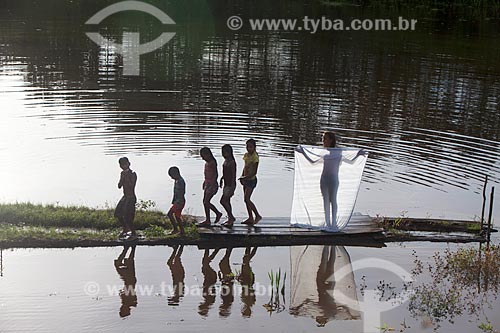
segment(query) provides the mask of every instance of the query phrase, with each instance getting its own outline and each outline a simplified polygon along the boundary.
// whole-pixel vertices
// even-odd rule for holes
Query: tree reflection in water
[[[440,323],[446,320],[453,324],[455,318],[466,314],[474,317],[478,320],[485,320],[489,322],[484,310],[492,308],[492,302],[497,299],[500,285],[500,246],[496,245],[491,246],[487,249],[481,249],[481,244],[479,248],[463,248],[453,251],[447,249],[442,253],[436,252],[429,263],[424,263],[414,252],[415,260],[415,267],[412,272],[416,280],[424,275],[429,275],[430,280],[414,286],[414,294],[410,297],[409,310],[414,317],[423,317],[431,321],[436,330],[440,327]]]

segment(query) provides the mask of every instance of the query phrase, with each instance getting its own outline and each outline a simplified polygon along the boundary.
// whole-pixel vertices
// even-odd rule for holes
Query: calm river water
[[[363,332],[363,321],[358,310],[363,305],[382,311],[380,319],[370,324],[368,332],[378,332],[377,327],[393,328],[398,331],[405,326],[404,332],[433,332],[433,325],[439,324],[438,332],[481,332],[477,326],[489,319],[494,327],[500,327],[500,320],[497,314],[500,302],[493,289],[472,304],[484,304],[484,308],[469,315],[465,306],[450,302],[450,312],[432,302],[450,294],[450,290],[442,289],[422,307],[414,307],[407,290],[415,290],[420,299],[424,299],[425,289],[416,289],[423,283],[439,284],[443,281],[429,279],[428,273],[418,277],[410,288],[404,288],[402,279],[408,278],[414,267],[414,253],[425,263],[435,264],[430,257],[436,252],[470,246],[427,243],[391,244],[385,248],[373,249],[358,247],[324,246],[277,247],[208,251],[189,246],[177,250],[177,257],[170,247],[138,247],[132,257],[130,248],[121,258],[122,248],[62,249],[20,249],[3,251],[2,277],[0,277],[0,332],[72,332],[95,331],[104,332],[217,331],[224,330],[272,332]],[[281,271],[278,302],[272,291],[269,274]],[[436,315],[432,317],[418,311],[423,309]],[[348,267],[348,271],[338,276],[341,267]],[[382,268],[377,260],[387,260]],[[462,283],[462,288],[471,288]]]
[[[112,1],[73,1],[2,1],[0,16],[0,103],[1,107],[0,174],[3,180],[0,200],[101,206],[115,203],[120,194],[116,187],[119,156],[127,155],[139,177],[138,198],[155,200],[162,210],[168,207],[173,185],[166,172],[172,164],[180,167],[188,186],[188,209],[200,215],[203,160],[198,157],[198,149],[205,145],[213,148],[221,164],[220,147],[226,143],[234,145],[240,170],[245,139],[256,138],[262,159],[259,172],[260,180],[255,199],[265,216],[289,216],[293,183],[293,147],[299,143],[318,144],[323,130],[334,130],[339,134],[341,147],[365,147],[370,153],[357,206],[358,211],[371,214],[425,216],[469,219],[480,214],[481,192],[484,176],[490,175],[492,183],[498,184],[500,153],[499,135],[500,64],[498,20],[482,20],[481,24],[460,20],[445,21],[435,13],[407,12],[421,20],[414,32],[326,32],[320,33],[231,31],[225,26],[227,17],[236,14],[246,18],[321,16],[353,18],[388,17],[399,15],[387,10],[384,14],[352,6],[326,6],[313,2],[303,5],[281,2],[274,6],[249,7],[242,2],[228,7],[218,2],[191,1],[168,4],[151,1],[175,19],[175,37],[160,50],[141,56],[140,76],[122,76],[122,58],[113,46],[97,46],[84,33],[96,30],[119,44],[122,30],[139,31],[144,41],[155,39],[164,29],[160,22],[146,14],[126,12],[112,16],[96,27],[83,24],[94,14]],[[243,215],[242,194],[239,188],[235,199],[237,215]]]
[[[264,216],[289,217],[293,186],[293,148],[298,144],[319,144],[322,131],[335,130],[343,147],[362,147],[370,152],[355,211],[376,215],[472,219],[481,214],[481,193],[485,175],[490,175],[489,187],[500,184],[500,21],[497,16],[461,7],[451,12],[416,6],[412,8],[368,8],[327,1],[233,1],[146,1],[168,14],[177,24],[166,27],[145,13],[127,12],[114,14],[98,25],[85,25],[89,18],[114,1],[1,0],[0,7],[0,201],[71,204],[99,207],[114,205],[121,193],[116,188],[119,172],[117,158],[127,155],[139,177],[137,191],[139,199],[155,201],[160,209],[166,210],[170,203],[173,184],[166,173],[170,166],[178,165],[187,183],[187,211],[201,216],[203,164],[197,153],[203,145],[212,148],[221,165],[220,147],[228,142],[234,147],[240,173],[245,140],[255,137],[261,160],[255,202]],[[86,281],[115,284],[121,280],[113,265],[120,249],[79,249],[75,250],[18,250],[6,253],[5,276],[1,278],[0,330],[21,330],[38,327],[47,330],[85,329],[120,330],[129,325],[139,332],[154,326],[190,331],[205,327],[230,312],[219,328],[251,330],[313,330],[316,321],[288,310],[269,316],[263,306],[268,296],[258,296],[250,316],[243,315],[244,302],[236,295],[231,310],[221,308],[219,295],[208,310],[199,310],[200,298],[189,295],[177,306],[169,306],[165,295],[138,298],[138,304],[124,321],[119,320],[120,297],[100,294],[97,300],[81,294]],[[325,31],[314,34],[307,31],[253,31],[247,26],[236,32],[226,27],[226,19],[235,14],[245,19],[322,17],[339,18],[418,18],[416,31]],[[114,43],[121,43],[122,31],[139,32],[141,44],[152,40],[165,31],[175,32],[174,38],[161,48],[140,57],[139,76],[123,76],[123,58],[112,42],[98,46],[85,35],[97,31]],[[136,258],[137,284],[158,284],[170,277],[167,262],[171,248],[138,248]],[[258,282],[268,283],[268,270],[290,270],[283,263],[291,258],[291,248],[260,248],[252,264]],[[407,247],[393,246],[373,252],[411,269],[410,248],[417,247],[428,254],[437,249],[431,244],[412,244]],[[202,283],[201,266],[203,251],[185,247],[182,261],[186,267],[186,283]],[[245,215],[240,188],[234,198],[235,216]],[[373,251],[369,249],[347,248],[349,255],[359,259]],[[242,264],[243,250],[235,250],[230,262]],[[405,316],[398,312],[388,317],[397,325]],[[498,226],[500,207],[496,198],[493,217]],[[460,324],[464,332],[477,328],[475,324]],[[223,249],[212,263],[218,265]]]

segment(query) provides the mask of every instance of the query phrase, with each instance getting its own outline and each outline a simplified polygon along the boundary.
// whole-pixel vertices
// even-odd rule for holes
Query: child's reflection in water
[[[124,287],[120,290],[121,306],[119,312],[120,317],[128,317],[131,313],[131,307],[137,307],[137,297],[135,289],[137,281],[135,271],[135,263],[134,259],[136,246],[135,245],[131,247],[126,245],[123,250],[116,260],[114,260],[114,265],[118,274],[124,283]],[[131,248],[131,250],[128,258],[125,258],[129,248]]]
[[[215,301],[216,295],[216,290],[215,285],[217,281],[217,274],[215,270],[210,266],[211,261],[215,258],[219,250],[215,250],[210,256],[210,251],[206,248],[202,261],[202,273],[204,277],[203,286],[202,290],[203,302],[199,304],[198,311],[199,314],[204,317],[208,316],[209,310]]]
[[[231,269],[230,263],[230,259],[232,248],[227,248],[224,256],[219,263],[219,279],[221,283],[221,298],[222,302],[219,308],[219,316],[224,318],[228,317],[231,313],[231,306],[234,300],[234,275]]]
[[[167,264],[171,272],[172,276],[173,293],[168,299],[168,305],[174,306],[179,305],[181,299],[184,295],[184,286],[185,272],[184,268],[182,264],[181,257],[183,250],[183,245],[175,245],[173,249],[172,253],[167,262]]]
[[[237,278],[241,285],[242,286],[241,297],[243,304],[241,312],[243,317],[251,317],[252,311],[252,307],[256,301],[255,292],[253,288],[255,280],[255,277],[250,264],[251,259],[256,255],[257,247],[251,249],[251,247],[247,247],[244,255],[240,274]]]

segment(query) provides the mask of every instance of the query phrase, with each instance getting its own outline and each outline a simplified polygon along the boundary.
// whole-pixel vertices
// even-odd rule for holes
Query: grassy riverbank
[[[194,224],[196,220],[193,216],[184,215],[186,235],[182,237],[178,235],[169,235],[172,226],[168,218],[160,211],[155,208],[154,201],[139,201],[134,222],[140,238],[140,244],[149,245],[165,245],[184,244],[210,246],[240,246],[244,244],[254,246],[275,245],[312,244],[330,242],[337,244],[358,244],[382,246],[384,241],[421,241],[476,242],[482,239],[479,233],[481,228],[479,222],[430,219],[417,219],[405,217],[393,218],[378,218],[376,222],[385,232],[383,235],[378,233],[366,235],[362,233],[355,235],[350,234],[318,237],[298,237],[285,233],[278,239],[274,236],[267,236],[252,237],[246,234],[227,238],[224,234],[206,239],[201,238]],[[114,211],[111,207],[97,209],[79,206],[39,205],[28,203],[17,203],[13,204],[0,204],[0,247],[68,247],[91,246],[114,246],[123,244],[116,239],[121,229],[114,217]],[[412,231],[423,232],[431,232],[431,234],[412,234]],[[464,235],[450,235],[458,232]]]
[[[116,241],[117,236],[121,229],[113,215],[114,210],[110,208],[96,209],[79,206],[37,205],[29,203],[17,203],[15,204],[0,204],[0,243],[13,243],[26,242],[26,244],[35,243],[42,241],[46,242],[55,241],[53,242],[70,241],[75,242],[98,241],[105,242]],[[178,238],[178,235],[168,235],[172,227],[168,218],[161,212],[153,208],[154,204],[139,202],[134,223],[139,234],[150,240],[174,238]],[[185,216],[186,226],[186,235],[184,239],[198,239],[198,234],[193,223],[195,219],[191,216]]]

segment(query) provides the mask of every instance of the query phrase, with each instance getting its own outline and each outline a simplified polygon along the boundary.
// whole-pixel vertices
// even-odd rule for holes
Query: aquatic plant
[[[285,309],[285,296],[286,274],[286,270],[283,275],[283,280],[281,280],[281,268],[279,268],[277,272],[273,272],[273,270],[267,273],[270,280],[271,286],[271,296],[269,302],[263,305],[271,316],[273,312],[279,313]],[[280,294],[282,298],[280,299]]]
[[[405,215],[409,212],[407,211],[402,211],[400,217],[396,218],[394,222],[394,226],[396,229],[400,227],[402,222],[404,221],[407,216]]]
[[[484,332],[487,333],[499,333],[500,331],[495,329],[494,328],[491,323],[487,322],[489,323],[482,323],[477,327],[480,329]]]
[[[404,319],[402,323],[400,323],[400,328],[398,329],[389,325],[390,324],[384,323],[381,327],[377,327],[382,333],[393,332],[405,332],[406,328],[407,329],[411,327],[407,326],[406,322]]]
[[[437,329],[442,321],[447,320],[452,324],[455,317],[466,313],[470,316],[476,316],[477,320],[485,308],[491,308],[491,302],[497,298],[500,287],[500,246],[492,245],[487,248],[462,248],[455,251],[447,250],[442,253],[434,253],[431,263],[425,264],[415,255],[415,267],[412,272],[415,278],[425,273],[430,275],[431,281],[414,286],[414,294],[410,297],[409,310],[415,317],[424,315],[432,319]]]

